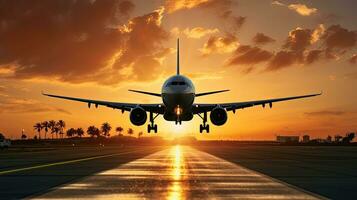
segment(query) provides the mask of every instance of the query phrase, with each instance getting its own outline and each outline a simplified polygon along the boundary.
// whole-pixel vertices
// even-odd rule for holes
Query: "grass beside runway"
[[[259,172],[314,193],[334,199],[357,199],[357,194],[354,189],[357,188],[357,172],[355,166],[357,166],[357,148],[352,146],[298,146],[244,145],[221,145],[218,149],[217,145],[213,146],[208,145],[206,146],[196,146],[196,148],[245,167]]]

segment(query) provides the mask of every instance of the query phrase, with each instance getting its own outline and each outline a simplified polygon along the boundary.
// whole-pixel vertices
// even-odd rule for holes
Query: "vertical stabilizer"
[[[180,60],[179,55],[179,39],[177,39],[177,75],[180,75],[180,61],[179,58]]]

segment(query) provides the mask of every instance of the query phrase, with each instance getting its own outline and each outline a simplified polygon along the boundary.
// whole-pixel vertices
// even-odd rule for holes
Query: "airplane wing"
[[[220,106],[228,111],[233,111],[234,113],[236,109],[243,109],[249,107],[260,105],[262,105],[264,108],[267,103],[271,107],[272,107],[272,103],[277,102],[292,100],[297,99],[312,97],[317,96],[322,94],[323,93],[320,93],[316,94],[312,94],[300,96],[296,96],[281,98],[270,99],[242,102],[225,103],[209,104],[194,104],[193,107],[193,114],[197,114],[210,111],[217,106]]]
[[[109,107],[114,109],[118,109],[122,110],[122,112],[126,111],[130,111],[131,109],[136,107],[138,106],[142,107],[145,111],[151,112],[159,114],[163,114],[164,112],[164,106],[161,104],[147,104],[133,103],[129,103],[113,102],[107,101],[95,100],[79,98],[63,96],[50,94],[42,93],[44,95],[49,97],[58,98],[75,101],[87,103],[89,108],[92,104],[94,104],[96,108],[99,105]]]

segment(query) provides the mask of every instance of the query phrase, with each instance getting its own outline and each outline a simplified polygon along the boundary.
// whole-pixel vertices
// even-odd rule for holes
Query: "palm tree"
[[[101,129],[102,132],[105,137],[109,137],[110,135],[110,131],[112,128],[108,122],[106,122],[102,124]]]
[[[67,130],[66,133],[67,137],[71,137],[75,136],[76,132],[76,129],[72,128],[71,128]]]
[[[119,127],[116,127],[116,131],[120,137],[121,135],[122,137],[121,131],[122,133],[123,129],[121,126],[117,126]]]
[[[138,138],[140,138],[143,134],[143,132],[141,130],[138,134]]]
[[[129,136],[130,136],[134,134],[134,130],[131,128],[129,128],[127,132]]]
[[[50,131],[51,129],[51,136],[53,140],[53,134],[57,131],[55,130],[56,128],[56,121],[52,120],[51,120],[47,122],[49,123],[48,124]]]
[[[41,123],[42,127],[43,130],[44,128],[45,132],[45,139],[47,139],[47,134],[48,130],[50,127],[49,126],[49,122],[47,121],[45,121]]]
[[[81,128],[77,128],[76,133],[79,137],[82,137],[84,134],[84,130]]]
[[[100,133],[100,131],[97,127],[93,126],[89,126],[87,130],[87,134],[91,136],[92,137],[96,136],[99,137]]]
[[[40,140],[41,138],[41,136],[42,124],[39,122],[37,123],[33,126],[34,130],[38,132],[39,138]]]
[[[61,138],[63,138],[64,130],[66,126],[65,122],[63,120],[59,120],[57,123],[57,124],[60,129],[59,133],[61,136]]]

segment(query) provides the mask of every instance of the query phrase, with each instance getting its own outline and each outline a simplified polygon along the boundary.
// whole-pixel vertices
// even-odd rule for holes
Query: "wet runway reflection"
[[[174,146],[167,149],[107,171],[96,174],[73,183],[55,188],[51,191],[34,199],[86,199],[90,198],[105,199],[167,199],[171,200],[190,199],[319,199],[316,195],[309,194],[268,177],[211,155],[185,146]]]

